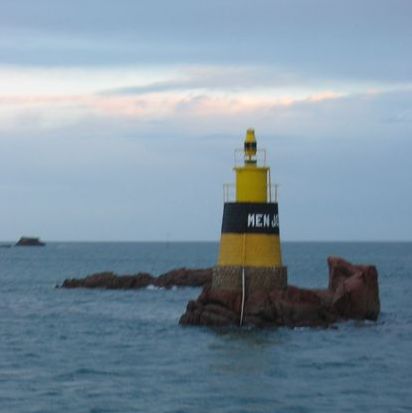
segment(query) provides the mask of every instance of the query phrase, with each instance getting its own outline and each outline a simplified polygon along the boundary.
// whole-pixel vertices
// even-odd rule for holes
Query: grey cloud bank
[[[410,20],[412,6],[409,1],[355,1],[335,2],[325,1],[213,1],[200,3],[191,1],[123,1],[119,3],[92,1],[57,2],[40,0],[36,1],[3,1],[0,17],[2,45],[0,57],[3,62],[23,64],[48,64],[61,65],[98,64],[185,63],[266,64],[296,69],[311,76],[399,81],[408,80],[412,69],[410,59],[404,59],[409,54],[412,35]]]

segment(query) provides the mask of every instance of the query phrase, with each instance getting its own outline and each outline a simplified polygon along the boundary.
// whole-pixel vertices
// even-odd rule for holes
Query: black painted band
[[[278,203],[238,203],[230,202],[224,204],[224,208],[222,224],[222,233],[254,233],[275,234],[279,234],[279,228]]]
[[[256,150],[257,148],[257,143],[255,142],[245,142],[244,145],[244,149],[247,150]]]

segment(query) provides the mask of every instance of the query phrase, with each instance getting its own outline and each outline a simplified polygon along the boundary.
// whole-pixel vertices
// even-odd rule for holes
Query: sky
[[[15,240],[24,234],[59,241],[214,241],[219,239],[223,206],[223,184],[233,182],[233,150],[242,146],[247,127],[255,128],[259,148],[265,148],[273,182],[278,183],[281,238],[286,241],[312,240],[367,241],[412,241],[412,2],[395,0],[332,1],[310,0],[227,0],[200,2],[189,0],[162,1],[38,0],[1,0],[0,9],[0,240]]]

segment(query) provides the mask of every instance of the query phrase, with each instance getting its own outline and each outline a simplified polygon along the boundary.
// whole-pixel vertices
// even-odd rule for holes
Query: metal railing
[[[235,184],[229,184],[227,183],[223,185],[223,194],[224,202],[234,202],[236,199],[236,189]]]
[[[278,201],[278,189],[280,185],[278,184],[272,184],[268,185],[268,201],[277,203]]]

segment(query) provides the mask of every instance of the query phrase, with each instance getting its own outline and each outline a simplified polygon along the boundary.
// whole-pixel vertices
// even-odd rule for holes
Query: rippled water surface
[[[50,243],[44,248],[0,248],[0,412],[7,412],[234,412],[411,412],[412,405],[412,243],[285,243],[283,247],[284,259],[288,266],[290,283],[307,287],[325,287],[327,283],[326,256],[339,255],[358,263],[374,263],[379,270],[382,313],[378,322],[348,322],[331,329],[212,329],[178,326],[178,320],[188,300],[199,295],[200,289],[120,291],[67,290],[53,288],[67,277],[76,277],[103,270],[111,270],[121,273],[144,271],[159,274],[175,267],[205,267],[213,265],[216,259],[218,244],[212,243]]]

